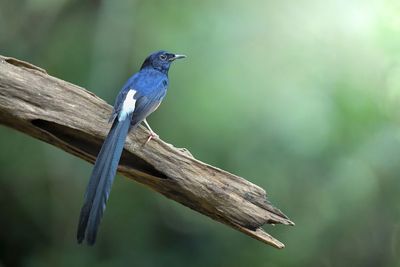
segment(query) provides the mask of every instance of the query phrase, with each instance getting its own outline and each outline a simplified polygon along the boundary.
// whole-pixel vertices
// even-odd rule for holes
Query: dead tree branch
[[[282,243],[261,229],[264,224],[277,224],[294,225],[291,221],[268,201],[264,190],[242,178],[197,160],[186,150],[176,148],[158,139],[154,140],[143,146],[148,134],[143,127],[139,128],[128,136],[118,170],[121,174],[145,185],[169,198],[174,200],[215,220],[232,227],[254,238],[278,248],[285,247]],[[49,75],[42,69],[26,62],[11,58],[0,56],[0,123],[58,147],[67,152],[93,163],[110,126],[107,122],[111,112],[111,106],[87,90]]]

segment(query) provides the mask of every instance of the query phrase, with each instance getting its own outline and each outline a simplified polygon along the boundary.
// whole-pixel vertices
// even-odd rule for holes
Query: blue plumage
[[[152,113],[159,105],[165,96],[168,85],[168,71],[172,62],[176,59],[186,57],[182,55],[177,55],[163,51],[158,51],[147,57],[138,73],[134,74],[125,84],[116,99],[113,111],[110,120],[113,124],[103,144],[95,163],[87,188],[85,195],[84,202],[80,215],[77,234],[78,243],[80,243],[86,238],[88,244],[93,245],[95,242],[98,229],[106,204],[117,169],[118,165],[123,149],[126,137],[130,130],[134,130],[143,120],[150,130],[150,140],[155,134],[148,125],[145,118]]]

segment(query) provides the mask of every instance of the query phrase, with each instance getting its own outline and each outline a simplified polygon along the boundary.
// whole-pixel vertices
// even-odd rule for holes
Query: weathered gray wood
[[[295,225],[283,213],[271,205],[266,199],[266,191],[242,178],[196,160],[187,150],[175,148],[159,139],[152,140],[144,146],[148,133],[142,126],[135,131],[128,136],[119,168],[119,172],[182,204],[259,240],[278,248],[285,247],[282,243],[262,230],[264,224],[278,224]],[[20,131],[58,147],[85,160],[93,163],[110,126],[107,122],[111,112],[111,106],[87,90],[49,75],[43,70],[29,63],[6,57],[0,56],[0,123]]]

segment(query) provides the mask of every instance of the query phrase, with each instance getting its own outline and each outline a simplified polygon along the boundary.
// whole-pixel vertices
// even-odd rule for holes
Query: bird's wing
[[[136,101],[136,105],[132,117],[131,125],[135,125],[138,124],[154,111],[156,110],[165,96],[166,94],[166,87],[162,86],[160,86],[160,87],[145,94],[140,94],[140,92],[138,92],[136,96],[135,94]]]
[[[168,80],[167,76],[158,72],[146,73],[141,73],[139,72],[130,78],[124,86],[118,95],[115,102],[112,114],[109,121],[111,122],[122,112],[123,104],[128,96],[128,93],[133,90],[135,91],[134,97],[135,103],[135,108],[132,119],[132,125],[136,124],[144,119],[158,107],[162,100],[165,96],[168,85]]]

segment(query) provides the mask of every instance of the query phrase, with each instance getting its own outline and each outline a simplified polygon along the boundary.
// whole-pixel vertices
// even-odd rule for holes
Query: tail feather
[[[94,166],[88,185],[85,195],[84,202],[80,215],[77,234],[78,243],[80,243],[84,240],[86,234],[86,239],[89,245],[93,245],[95,243],[97,231],[108,199],[111,188],[117,169],[119,160],[121,156],[127,134],[128,134],[130,126],[130,115],[120,122],[117,118],[114,121],[109,133],[106,138],[101,149]]]

